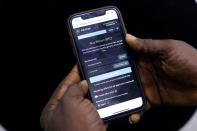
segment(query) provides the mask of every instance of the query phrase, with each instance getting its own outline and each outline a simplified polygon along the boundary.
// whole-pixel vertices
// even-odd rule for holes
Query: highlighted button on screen
[[[104,80],[115,77],[126,74],[132,72],[131,67],[127,67],[122,69],[121,69],[106,73],[92,77],[89,78],[90,82],[91,83],[92,83]]]

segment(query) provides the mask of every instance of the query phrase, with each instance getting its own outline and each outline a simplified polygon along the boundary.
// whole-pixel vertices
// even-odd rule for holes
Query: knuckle
[[[86,99],[84,99],[82,103],[84,105],[82,106],[89,107],[90,107],[92,103],[91,104],[90,100]]]
[[[62,89],[63,88],[68,88],[69,87],[69,83],[68,82],[64,82],[60,85]]]
[[[95,111],[96,111],[96,109],[92,104],[90,100],[86,99],[85,98],[81,104],[82,107],[85,108],[88,113]]]
[[[177,41],[178,40],[171,39],[167,39],[169,40],[166,40],[165,44],[170,47],[172,47],[176,45]]]
[[[166,46],[165,50],[168,52],[170,52],[175,49],[176,49],[179,44],[178,45],[179,41],[173,39],[169,39],[165,41],[165,48]]]
[[[143,44],[139,44],[140,48],[143,49],[146,54],[148,52],[150,47],[150,43],[154,42],[151,40],[153,39],[142,39],[141,42]]]
[[[68,105],[73,104],[77,103],[77,104],[81,102],[83,99],[82,95],[80,95],[79,91],[77,91],[81,89],[78,89],[78,87],[72,86],[68,88],[75,88],[77,89],[71,89],[69,90],[64,94],[60,103],[63,104],[70,104]]]

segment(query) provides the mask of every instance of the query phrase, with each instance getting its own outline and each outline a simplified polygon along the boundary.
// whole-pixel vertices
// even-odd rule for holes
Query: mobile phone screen
[[[137,79],[135,72],[134,65],[132,58],[128,52],[125,43],[125,37],[123,25],[116,10],[114,9],[102,9],[104,10],[99,10],[88,13],[82,14],[75,16],[71,19],[72,30],[74,38],[76,48],[78,56],[83,72],[85,79],[88,81],[90,94],[93,102],[94,103],[101,118],[106,118],[117,114],[135,109],[141,107],[143,104],[142,94],[140,88],[138,84]]]

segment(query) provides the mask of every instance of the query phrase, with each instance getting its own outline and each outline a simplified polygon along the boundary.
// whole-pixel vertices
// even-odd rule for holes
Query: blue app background
[[[99,109],[130,100],[141,96],[140,91],[136,79],[135,73],[133,69],[134,67],[131,58],[127,52],[125,44],[125,39],[121,25],[118,19],[108,21],[104,22],[86,26],[74,29],[74,33],[76,45],[83,70],[84,70],[84,74],[89,84],[90,93],[94,104],[96,105],[97,109]]]

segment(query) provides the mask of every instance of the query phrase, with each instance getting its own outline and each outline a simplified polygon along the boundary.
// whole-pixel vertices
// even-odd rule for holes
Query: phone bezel
[[[84,80],[86,78],[85,75],[84,71],[79,58],[80,57],[78,53],[77,48],[75,44],[75,41],[72,27],[72,23],[71,21],[73,17],[81,16],[82,14],[89,13],[100,10],[108,10],[112,9],[116,11],[118,16],[118,18],[120,21],[121,26],[123,30],[124,36],[126,36],[126,32],[127,32],[124,24],[122,16],[119,10],[116,6],[105,6],[107,7],[103,7],[94,9],[81,12],[73,14],[72,15],[68,17],[67,24],[70,36],[71,36],[71,41],[74,53],[77,59],[78,66],[80,70],[81,74]],[[138,85],[141,91],[143,103],[142,106],[131,110],[127,111],[114,115],[108,117],[102,118],[104,121],[105,122],[111,121],[111,120],[125,116],[127,116],[127,115],[142,111],[144,108],[146,102],[145,97],[140,80],[139,74],[137,72],[137,68],[134,60],[133,63],[134,67],[133,70],[136,76],[137,81],[137,85]],[[128,45],[126,45],[127,47],[127,53],[130,54],[132,53],[128,51]],[[88,93],[89,95],[92,102],[92,98],[90,92]],[[130,58],[132,58],[133,55],[130,55]]]

